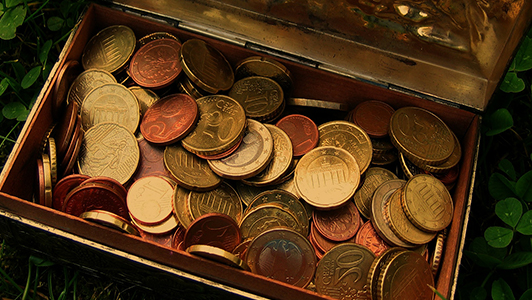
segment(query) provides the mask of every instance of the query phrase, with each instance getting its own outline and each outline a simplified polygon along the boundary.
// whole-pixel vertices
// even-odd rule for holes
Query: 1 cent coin
[[[241,235],[239,226],[232,218],[227,215],[218,213],[210,213],[199,217],[190,224],[186,231],[184,239],[184,247],[187,248],[193,245],[201,244],[220,248],[231,253],[237,245],[241,243]]]
[[[317,230],[326,238],[333,241],[345,241],[354,237],[360,227],[361,219],[358,210],[352,201],[348,201],[344,206],[331,210],[324,211],[322,210],[314,210],[313,217],[314,224]]]
[[[65,200],[62,210],[67,213],[75,216],[79,216],[84,212],[99,209],[109,211],[129,220],[129,216],[127,206],[121,197],[111,188],[101,184],[94,183],[86,186],[80,186],[69,192]]]
[[[288,134],[292,142],[294,154],[294,156],[301,156],[314,148],[318,145],[319,137],[318,129],[315,123],[309,118],[303,115],[293,114],[284,117],[277,122],[276,125]]]

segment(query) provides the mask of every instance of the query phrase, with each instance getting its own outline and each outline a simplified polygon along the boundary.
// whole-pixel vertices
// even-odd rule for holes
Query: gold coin
[[[74,101],[78,104],[78,107],[81,107],[83,101],[90,91],[91,91],[95,88],[108,83],[115,83],[117,82],[114,76],[110,73],[104,70],[96,69],[91,69],[83,72],[77,77],[71,85],[68,94],[67,99],[67,103]]]
[[[361,174],[365,172],[371,162],[372,156],[372,144],[368,135],[359,127],[347,121],[333,121],[322,124],[318,127],[319,135],[319,141],[318,146],[335,146],[347,150],[357,161]]]
[[[404,107],[397,110],[392,116],[390,122],[389,134],[392,142],[406,157],[416,164],[438,165],[442,163],[450,157],[454,149],[454,138],[451,131],[443,121],[434,114],[424,109],[416,107]]]
[[[403,154],[404,153],[399,152],[399,156],[398,156],[401,169],[406,177],[406,179],[409,179],[416,175],[422,174],[426,174],[420,168],[416,166],[406,158]]]
[[[176,186],[174,189],[173,198],[173,208],[174,212],[178,219],[180,224],[186,229],[194,220],[190,211],[189,204],[188,200],[190,191],[180,187]]]
[[[58,177],[58,175],[57,150],[55,140],[53,137],[49,137],[48,139],[47,146],[48,144],[47,150],[50,162],[50,170],[52,186],[54,186],[57,181]]]
[[[149,89],[140,87],[138,86],[132,86],[134,87],[129,87],[129,90],[133,93],[139,104],[140,112],[141,115],[144,115],[148,108],[158,100],[159,100],[159,97],[156,93]]]
[[[147,225],[157,225],[168,219],[172,213],[172,202],[173,188],[171,184],[163,178],[155,176],[147,176],[136,180],[130,187],[127,193],[126,202],[129,212],[132,217],[137,223]]]
[[[387,153],[378,154],[374,153],[373,152],[371,164],[375,166],[386,166],[391,164],[397,161],[398,159],[398,155],[397,151],[391,151]]]
[[[179,222],[177,218],[174,214],[171,214],[169,218],[162,222],[162,223],[154,225],[150,225],[142,224],[138,222],[133,218],[131,218],[133,224],[134,224],[140,229],[144,232],[146,232],[152,234],[160,235],[168,233],[176,229],[179,224]]]
[[[271,161],[262,172],[255,176],[244,180],[247,182],[245,183],[256,186],[262,186],[269,185],[275,182],[283,175],[287,172],[292,163],[293,152],[292,143],[288,135],[283,130],[276,126],[271,124],[264,124],[271,134],[273,141],[273,152]]]
[[[428,165],[421,165],[420,167],[425,170],[427,171],[435,174],[444,173],[458,164],[461,158],[462,154],[462,152],[460,142],[454,133],[451,131],[452,134],[454,138],[455,144],[453,151],[451,155],[446,161],[439,165],[434,166]]]
[[[369,285],[367,281],[369,271],[374,260],[375,256],[371,250],[364,246],[352,243],[344,243],[334,247],[326,253],[320,261],[316,270],[314,281],[318,293],[337,299],[368,299]]]
[[[120,216],[108,211],[102,210],[92,210],[83,213],[79,216],[81,218],[95,222],[108,227],[113,228],[125,233],[134,235],[139,236],[140,234],[136,228],[128,221]]]
[[[134,135],[124,126],[114,123],[107,122],[105,123],[100,123],[92,127],[85,134],[81,149],[78,158],[78,169],[80,174],[92,176],[104,176],[112,178],[123,184],[129,180],[136,170],[140,157],[140,153],[137,141]]]
[[[288,98],[286,101],[287,105],[294,106],[300,106],[305,107],[325,109],[341,111],[349,111],[349,106],[343,103],[334,102],[322,100],[315,99],[297,98]]]
[[[195,99],[198,99],[205,96],[210,94],[204,91],[203,91],[198,87],[193,84],[188,77],[184,76],[186,77],[182,77],[182,79],[178,81],[178,87],[181,92],[186,94],[190,96]]]
[[[434,276],[436,276],[439,270],[441,261],[443,254],[445,241],[447,234],[447,229],[445,229],[438,233],[434,250],[434,252],[430,260],[431,269]]]
[[[240,103],[244,109],[247,117],[263,122],[271,120],[278,115],[284,101],[284,96],[282,88],[274,80],[264,77],[254,76],[244,78],[234,83],[228,94],[231,97]]]
[[[376,257],[371,266],[369,271],[367,280],[369,289],[369,294],[371,295],[371,299],[377,300],[377,287],[378,281],[382,268],[390,257],[400,252],[406,251],[405,249],[398,247],[394,247],[387,249],[380,255]]]
[[[397,179],[397,176],[392,172],[386,169],[378,167],[372,167],[366,171],[364,182],[361,187],[355,193],[353,198],[356,205],[360,212],[365,218],[370,219],[371,215],[371,211],[373,195],[376,189],[383,183],[389,180],[393,179]]]
[[[187,77],[200,88],[212,94],[215,94],[221,91],[226,91],[230,89],[234,81],[234,74],[231,66],[221,52],[200,39],[188,39],[182,46],[180,52],[180,62]]]
[[[84,48],[81,60],[85,70],[92,69],[102,69],[112,73],[118,70],[126,64],[135,50],[136,42],[135,34],[129,27],[121,25],[116,25],[105,28],[92,37]]]
[[[51,165],[50,158],[48,154],[43,153],[41,156],[43,165],[44,175],[44,205],[47,207],[52,207],[53,196],[52,195],[52,184],[51,169]]]
[[[193,153],[203,155],[210,156],[222,153],[238,143],[244,132],[246,125],[245,113],[241,105],[233,99],[227,96],[221,95],[206,96],[196,100],[197,102],[200,116],[195,129],[186,137],[181,141],[184,148]]]
[[[439,180],[432,176],[421,174],[413,177],[408,181],[403,189],[402,200],[403,210],[410,221],[419,228],[426,231],[432,232],[441,230],[448,226],[451,222],[453,217],[453,202],[448,190]]]
[[[419,245],[427,243],[431,241],[435,237],[436,233],[430,233],[423,231],[415,226],[408,218],[402,208],[401,204],[402,190],[400,189],[392,194],[384,210],[384,215],[392,230],[400,239],[408,243]]]
[[[201,216],[210,213],[222,213],[227,215],[234,219],[238,225],[242,218],[243,208],[242,203],[239,196],[231,186],[223,182],[220,186],[213,190],[206,192],[199,192],[191,191],[188,196],[188,207],[193,219],[196,219]]]
[[[166,167],[170,172],[174,178],[178,181],[180,186],[184,187],[190,190],[201,191],[206,191],[211,190],[220,185],[222,181],[220,177],[213,172],[206,161],[187,151],[180,144],[174,144],[166,147],[164,153],[164,162]]]
[[[233,186],[241,198],[242,202],[247,206],[252,202],[255,197],[256,196],[261,193],[270,189],[270,187],[269,186],[265,187],[260,187],[252,186],[247,184],[242,181],[234,181],[236,182],[232,182]]]
[[[247,264],[237,256],[220,248],[208,245],[193,245],[186,249],[187,252],[200,256],[207,259],[215,261],[234,267],[244,270],[250,270]]]
[[[280,205],[273,203],[267,203],[256,207],[248,212],[242,219],[242,220],[239,224],[242,234],[242,239],[253,238],[270,229],[282,227],[290,228],[298,233],[299,224],[294,215],[283,209]]]
[[[270,131],[261,123],[252,119],[247,120],[248,125],[241,144],[234,153],[222,159],[208,160],[209,166],[215,173],[224,178],[238,180],[253,177],[265,169],[272,158],[273,150],[273,140]]]
[[[295,172],[295,184],[302,198],[308,203],[316,208],[327,209],[332,209],[342,205],[352,197],[360,181],[360,172],[355,158],[346,150],[331,146],[324,146],[313,149],[302,157],[297,165]]]
[[[277,61],[269,58],[258,56],[251,56],[237,63],[235,70],[235,78],[240,79],[252,76],[260,76],[270,78],[279,84],[282,88],[285,95],[290,95],[293,87],[293,82],[291,73],[284,65]]]
[[[155,32],[150,34],[149,34],[139,39],[138,42],[139,46],[143,46],[151,41],[161,39],[172,39],[180,43],[182,42],[175,36],[169,33],[165,32]]]
[[[391,151],[396,150],[396,149],[391,142],[389,138],[389,137],[385,138],[371,138],[373,149],[374,154],[381,154],[388,153]]]
[[[82,120],[83,129],[86,130],[97,124],[104,122],[112,122],[120,124],[127,128],[132,133],[136,132],[140,118],[140,110],[139,105],[135,96],[132,92],[122,85],[113,83],[105,84],[94,89],[87,95],[83,101],[80,112]]]

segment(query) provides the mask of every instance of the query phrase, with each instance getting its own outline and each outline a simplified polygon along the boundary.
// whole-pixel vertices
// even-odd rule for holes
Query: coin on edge
[[[156,101],[160,99],[160,98],[156,93],[149,89],[140,87],[138,86],[133,86],[128,88],[135,96],[139,104],[141,117],[145,114],[149,107],[151,107]]]
[[[207,245],[194,245],[186,249],[186,251],[192,254],[214,261],[218,262],[237,268],[244,270],[250,270],[246,263],[237,256],[220,248]]]
[[[128,234],[139,236],[140,234],[138,230],[127,220],[111,212],[103,210],[92,210],[82,213],[80,216],[81,218],[95,222],[110,228],[112,228]]]

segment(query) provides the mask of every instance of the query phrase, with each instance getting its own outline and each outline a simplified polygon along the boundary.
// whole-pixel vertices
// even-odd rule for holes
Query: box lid
[[[268,0],[161,0],[155,1],[133,0],[115,0],[115,4],[147,15],[153,14],[175,20],[178,27],[227,40],[255,50],[295,60],[326,70],[423,97],[441,100],[478,110],[484,110],[504,73],[517,46],[532,20],[532,1],[522,0],[344,0],[337,1],[317,0],[288,0],[284,1]]]

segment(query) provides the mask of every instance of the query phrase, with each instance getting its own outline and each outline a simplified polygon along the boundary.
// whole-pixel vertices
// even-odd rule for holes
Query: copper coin
[[[139,230],[140,236],[145,240],[153,242],[160,245],[172,248],[173,237],[175,232],[173,231],[163,234],[155,234],[147,232],[143,230]]]
[[[456,165],[455,166],[443,173],[431,173],[431,175],[432,175],[442,182],[445,186],[451,185],[457,181],[459,173],[459,167],[460,166]]]
[[[123,185],[121,184],[116,180],[112,178],[104,176],[96,176],[88,179],[84,181],[81,185],[92,183],[97,183],[105,185],[111,188],[116,192],[117,192],[120,197],[125,200],[127,195],[127,191]]]
[[[41,158],[38,158],[37,161],[36,183],[38,192],[37,199],[35,199],[39,204],[44,205],[45,201],[45,179],[43,162]]]
[[[52,112],[56,117],[61,109],[67,97],[69,89],[71,85],[77,77],[82,71],[82,68],[80,64],[77,60],[70,60],[65,63],[60,70],[54,85],[52,92]]]
[[[184,239],[184,247],[187,248],[193,245],[207,245],[220,248],[231,253],[237,245],[241,243],[241,234],[240,229],[236,222],[230,217],[228,215],[217,213],[210,213],[201,216],[192,222],[186,231]]]
[[[62,210],[67,213],[75,216],[79,216],[84,212],[94,210],[104,210],[109,211],[129,220],[129,216],[127,207],[123,199],[112,189],[104,185],[93,183],[94,184],[76,188],[67,194]]]
[[[62,176],[66,176],[72,174],[75,165],[79,154],[80,153],[83,140],[84,132],[85,131],[81,130],[80,135],[80,136],[75,143],[73,150],[68,162],[65,167],[64,167]]]
[[[368,247],[376,256],[380,256],[383,252],[392,247],[386,243],[378,234],[370,221],[368,221],[362,225],[357,234],[355,242],[364,246]]]
[[[143,37],[138,40],[138,45],[143,46],[148,43],[155,40],[162,39],[172,39],[178,42],[180,42],[179,38],[169,33],[165,32],[154,32]]]
[[[195,100],[191,97],[185,94],[173,94],[162,98],[155,103],[147,110],[142,119],[140,130],[145,139],[153,143],[161,145],[167,145],[175,142],[181,139],[189,133],[194,127],[199,115],[198,111],[198,107]]]
[[[140,156],[139,163],[136,172],[133,177],[133,182],[143,177],[150,176],[159,176],[172,177],[171,173],[166,169],[164,161],[164,152],[165,148],[163,147],[151,144],[144,138],[139,138],[141,139],[137,139],[139,148]]]
[[[81,184],[81,183],[90,178],[90,176],[78,174],[72,174],[65,177],[58,181],[53,190],[53,196],[52,207],[58,210],[62,210],[63,205],[66,197],[69,192]]]
[[[180,243],[184,241],[185,234],[186,230],[181,224],[179,224],[174,233],[172,237],[171,247],[177,249],[178,249]]]
[[[232,253],[241,259],[245,261],[246,256],[248,248],[251,243],[253,239],[251,238],[247,238],[249,239],[244,240],[233,249]]]
[[[314,235],[313,237],[311,233],[311,235],[309,235],[308,239],[310,243],[313,247],[314,248],[317,259],[320,260],[322,259],[325,253],[325,252],[322,251],[317,244],[316,239],[315,241]]]
[[[151,88],[162,88],[167,86],[175,81],[182,70],[181,64],[179,62],[179,52],[182,44],[173,39],[158,39],[149,42],[141,47],[133,56],[130,62],[129,69],[130,76],[135,82],[141,86]]]
[[[314,122],[309,118],[303,115],[293,114],[284,117],[275,124],[277,126],[286,132],[292,141],[294,156],[301,156],[314,148],[318,144],[319,138],[318,128]]]
[[[324,254],[340,243],[333,241],[329,240],[325,237],[316,229],[315,222],[312,222],[312,224],[310,227],[310,235],[312,238],[314,242],[316,247]]]
[[[78,116],[78,106],[76,102],[71,102],[67,107],[65,112],[62,117],[59,121],[52,134],[55,139],[57,148],[57,154],[58,162],[62,160],[65,154],[72,139]]]
[[[313,214],[313,218],[316,228],[322,235],[331,240],[336,241],[344,241],[354,237],[360,226],[361,220],[360,215],[353,201],[349,201],[346,205],[333,210],[314,210]]]
[[[375,100],[367,101],[361,103],[355,107],[352,117],[354,123],[363,129],[372,138],[381,138],[387,136],[391,117],[395,111],[391,106],[384,102]]]
[[[80,145],[78,146],[82,139],[84,134],[83,130],[81,128],[81,120],[78,114],[76,123],[74,126],[74,131],[72,135],[71,140],[66,151],[63,156],[61,161],[59,167],[64,177],[65,176],[71,173],[73,165],[70,165],[75,153],[74,161],[79,153],[79,149]],[[74,152],[77,150],[77,153]]]

